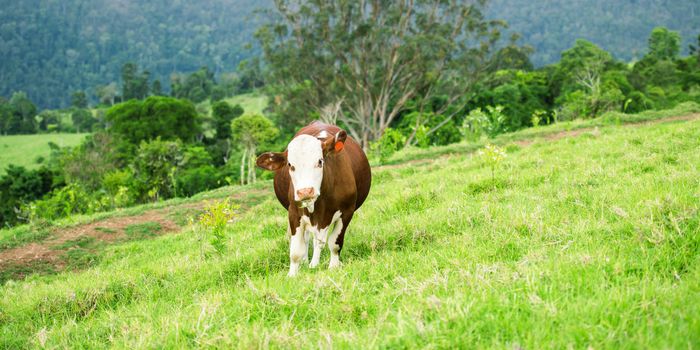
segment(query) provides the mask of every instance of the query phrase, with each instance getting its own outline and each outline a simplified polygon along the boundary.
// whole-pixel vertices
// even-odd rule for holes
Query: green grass
[[[700,348],[700,161],[700,124],[699,120],[632,127],[609,125],[578,137],[509,148],[509,154],[494,178],[478,157],[464,153],[404,167],[376,170],[370,197],[351,223],[342,254],[343,268],[327,271],[328,253],[324,251],[321,268],[312,271],[305,265],[296,279],[287,278],[288,242],[285,236],[286,214],[275,200],[269,181],[267,199],[246,211],[227,230],[227,254],[208,260],[201,259],[199,238],[190,231],[107,247],[99,257],[86,256],[93,266],[84,271],[32,277],[0,286],[0,348],[46,347],[51,348],[187,348],[191,347],[252,348],[262,347],[303,348],[609,348],[613,349]],[[426,150],[422,158],[434,156],[433,150]]]
[[[87,134],[38,134],[36,135],[22,135],[0,136],[0,175],[5,174],[7,165],[12,164],[22,166],[28,169],[33,169],[41,166],[37,162],[37,158],[42,157],[47,158],[50,154],[49,142],[53,142],[62,147],[68,147],[77,145],[84,139]]]
[[[224,99],[225,101],[232,105],[240,104],[243,108],[246,114],[264,114],[263,111],[267,108],[268,104],[268,100],[266,96],[262,94],[253,92],[255,93],[250,93],[238,95],[231,98]]]

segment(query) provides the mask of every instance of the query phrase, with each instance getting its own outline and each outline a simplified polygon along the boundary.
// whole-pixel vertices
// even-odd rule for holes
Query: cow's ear
[[[285,166],[287,162],[287,158],[285,153],[273,152],[267,152],[262,154],[258,157],[256,161],[256,165],[261,168],[272,171],[278,170]]]
[[[340,130],[339,132],[332,136],[327,137],[323,142],[324,154],[332,151],[336,152],[340,152],[344,147],[345,142],[347,137],[347,133],[343,130]]]

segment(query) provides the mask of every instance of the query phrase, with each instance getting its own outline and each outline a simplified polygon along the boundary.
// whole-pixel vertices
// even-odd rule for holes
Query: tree
[[[54,186],[54,180],[55,174],[45,167],[35,170],[26,170],[26,168],[10,165],[6,169],[6,174],[0,177],[0,227],[6,227],[19,221],[18,214],[21,205],[40,198],[51,191]]]
[[[115,97],[117,96],[118,92],[117,84],[113,82],[110,84],[98,87],[95,92],[100,102],[101,103],[110,106],[114,105],[115,101]]]
[[[689,45],[689,49],[690,55],[694,55],[696,56],[697,64],[700,65],[700,35],[698,35],[695,45],[691,44]]]
[[[649,56],[658,60],[672,60],[676,58],[680,51],[680,47],[681,37],[679,33],[674,31],[671,31],[664,27],[657,27],[653,29],[648,41],[649,49],[648,56]]]
[[[162,88],[160,80],[156,79],[157,80],[154,80],[152,84],[151,91],[152,95],[158,96],[162,96],[163,95],[162,90]]]
[[[71,116],[72,121],[74,126],[78,132],[88,132],[92,130],[93,125],[97,123],[97,120],[95,119],[90,111],[86,109],[77,108],[72,111]]]
[[[243,154],[241,158],[241,176],[240,178],[241,184],[256,182],[255,163],[255,159],[258,146],[264,142],[272,140],[278,135],[279,131],[270,120],[260,115],[243,115],[233,120],[231,124],[232,134],[234,143],[238,143],[243,149]],[[246,161],[248,169],[246,174]]]
[[[82,91],[75,91],[71,96],[71,106],[77,108],[83,108],[83,109],[88,107],[88,103],[87,96],[84,91],[80,90]]]
[[[152,96],[142,101],[132,100],[114,106],[107,111],[106,118],[109,125],[108,131],[120,138],[127,141],[133,145],[139,145],[141,141],[154,139],[158,137],[164,140],[172,140],[179,139],[185,142],[192,142],[200,134],[201,122],[193,104],[189,101],[161,96]]]
[[[175,181],[175,174],[183,159],[182,149],[182,145],[180,141],[164,141],[159,138],[153,140],[141,142],[136,156],[132,165],[132,169],[137,183],[137,190],[144,199],[157,200],[171,198],[176,194]]]
[[[238,104],[232,106],[228,103],[224,101],[218,101],[212,105],[212,113],[214,120],[216,135],[216,139],[229,139],[231,136],[231,124],[232,120],[242,115],[244,112],[243,108]]]
[[[256,34],[262,45],[273,93],[279,96],[278,113],[292,119],[280,123],[288,130],[304,124],[311,117],[319,117],[325,108],[340,103],[338,118],[350,134],[366,148],[371,140],[378,139],[412,99],[430,100],[433,95],[440,94],[447,96],[446,107],[465,97],[473,83],[488,67],[494,43],[499,37],[498,22],[485,20],[481,12],[486,0],[477,0],[460,2],[435,0],[376,1],[372,2],[344,0],[321,1],[313,0],[304,1],[276,0],[275,5],[282,18],[280,22],[263,26]]]
[[[29,134],[36,133],[38,124],[35,118],[37,111],[36,107],[24,92],[15,92],[12,96],[9,102],[9,106],[11,111],[9,122],[7,126],[7,132],[11,134]]]
[[[129,62],[122,67],[122,99],[125,101],[132,99],[142,99],[147,97],[149,93],[149,82],[150,74],[147,70],[140,73],[137,65],[133,63]]]

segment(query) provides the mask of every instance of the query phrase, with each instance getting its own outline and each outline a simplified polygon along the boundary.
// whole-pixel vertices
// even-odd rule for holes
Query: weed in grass
[[[491,172],[491,179],[495,181],[495,171],[496,169],[506,157],[505,151],[497,146],[491,144],[487,144],[483,149],[477,152],[477,155],[482,158],[483,162],[490,168]]]
[[[204,213],[200,215],[197,221],[196,228],[200,236],[200,240],[202,244],[208,237],[208,242],[214,249],[216,253],[223,254],[226,248],[225,241],[225,231],[226,225],[229,221],[233,220],[235,211],[239,206],[230,199],[212,202],[205,208]],[[202,245],[200,250],[203,256],[207,256],[206,251]]]

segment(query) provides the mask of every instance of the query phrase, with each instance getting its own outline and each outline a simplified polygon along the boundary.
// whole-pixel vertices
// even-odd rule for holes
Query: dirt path
[[[185,223],[185,216],[196,215],[202,211],[208,201],[182,204],[159,209],[148,210],[138,215],[112,217],[87,224],[83,224],[67,228],[55,228],[47,239],[0,251],[0,272],[7,269],[17,269],[17,267],[27,267],[14,274],[13,278],[21,278],[25,275],[33,272],[31,267],[38,263],[50,264],[54,272],[63,270],[66,266],[64,257],[67,252],[76,247],[73,243],[78,243],[82,238],[105,244],[120,242],[130,239],[130,230],[137,228],[141,225],[148,225],[148,236],[155,236],[178,232],[182,230]],[[597,131],[598,127],[593,127],[553,133],[516,141],[513,142],[524,147],[531,145],[538,139],[555,140],[572,137],[576,137],[582,134]],[[676,121],[687,121],[700,119],[700,113],[635,123],[624,124],[625,127],[643,126]],[[264,195],[268,192],[257,189],[231,194],[231,197],[244,207],[248,207],[252,205],[251,197]],[[416,165],[429,164],[436,159],[415,159],[403,163],[374,167],[378,169],[390,169]],[[456,155],[450,153],[439,156],[438,158],[450,157]]]

